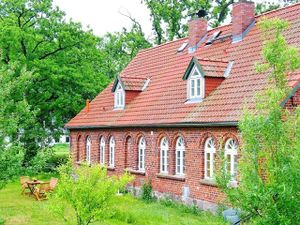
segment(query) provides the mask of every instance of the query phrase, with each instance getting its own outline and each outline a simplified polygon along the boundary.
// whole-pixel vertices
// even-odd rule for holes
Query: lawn
[[[219,218],[209,213],[203,212],[197,215],[184,207],[166,206],[158,202],[146,203],[129,195],[119,196],[116,205],[117,212],[114,216],[103,223],[93,223],[95,224],[118,225],[134,224],[139,225],[200,225],[224,225],[225,223]],[[60,218],[52,213],[49,209],[50,201],[43,201],[39,202],[28,196],[22,196],[20,193],[20,189],[18,181],[7,185],[7,187],[0,191],[0,217],[6,220],[6,224],[11,225],[50,225],[65,224],[65,222]],[[41,179],[47,180],[50,177],[38,177]],[[72,217],[72,213],[70,210],[70,217]],[[76,224],[74,220],[71,224]]]
[[[68,155],[69,153],[69,145],[67,144],[56,144],[53,146],[53,150],[56,155]]]

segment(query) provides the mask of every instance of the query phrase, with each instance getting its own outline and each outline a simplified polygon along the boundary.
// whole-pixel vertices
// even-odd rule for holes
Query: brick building
[[[110,174],[122,174],[125,169],[136,176],[134,185],[137,189],[144,180],[151,180],[156,195],[164,193],[189,201],[194,200],[200,208],[213,210],[221,196],[214,181],[214,164],[219,143],[224,144],[225,152],[232,178],[232,184],[236,183],[240,137],[237,125],[246,101],[251,109],[254,105],[254,95],[265,87],[268,74],[258,74],[255,70],[255,63],[262,61],[261,52],[262,44],[261,33],[256,23],[264,17],[271,18],[278,17],[289,21],[290,27],[284,34],[289,44],[300,47],[300,3],[267,13],[261,16],[255,16],[255,8],[253,2],[241,1],[233,5],[232,16],[232,23],[208,31],[207,22],[203,17],[190,20],[188,37],[140,51],[114,82],[103,91],[65,126],[70,130],[72,156],[75,163],[86,160],[93,163],[100,163],[106,165]],[[289,84],[292,92],[282,103],[283,107],[293,108],[300,104],[300,70],[289,75]]]

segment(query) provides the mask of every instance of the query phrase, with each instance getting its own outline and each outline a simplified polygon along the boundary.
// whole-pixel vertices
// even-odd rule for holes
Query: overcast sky
[[[130,12],[131,16],[137,19],[141,24],[146,35],[146,36],[150,36],[152,32],[151,27],[151,23],[149,15],[149,11],[145,5],[141,4],[141,0],[54,0],[54,5],[59,6],[62,10],[66,12],[68,18],[73,18],[74,21],[81,22],[85,26],[90,25],[96,35],[101,36],[108,32],[121,31],[122,27],[130,28],[132,22],[127,18],[123,16],[118,12],[121,12],[127,15],[127,11]]]

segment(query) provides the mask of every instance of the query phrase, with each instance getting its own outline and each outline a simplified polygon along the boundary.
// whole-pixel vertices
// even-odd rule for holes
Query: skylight
[[[188,43],[189,42],[185,42],[179,47],[181,48],[178,48],[177,52],[183,52],[186,47],[187,47]]]
[[[223,31],[216,31],[216,33],[215,31],[211,37],[210,37],[206,43],[206,45],[209,45],[213,43],[219,36],[222,32]]]

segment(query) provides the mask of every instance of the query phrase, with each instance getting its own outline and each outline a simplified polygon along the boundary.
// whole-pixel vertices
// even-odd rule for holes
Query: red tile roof
[[[198,61],[202,68],[205,74],[205,76],[214,77],[224,77],[225,70],[227,69],[228,65],[229,62],[227,61],[222,60],[204,59],[198,58]]]
[[[264,88],[266,81],[267,74],[258,74],[255,70],[255,63],[262,61],[261,52],[262,42],[260,29],[255,25],[241,42],[232,44],[231,38],[214,41],[212,45],[201,44],[195,53],[188,54],[188,47],[181,54],[176,51],[188,38],[184,38],[141,51],[136,56],[120,75],[124,81],[126,87],[130,89],[140,88],[143,78],[151,78],[146,90],[141,92],[128,104],[124,110],[113,110],[114,104],[114,95],[111,84],[90,103],[90,109],[88,113],[84,109],[67,124],[66,128],[125,126],[157,126],[175,124],[200,124],[238,122],[245,104],[254,105],[254,94]],[[230,75],[212,92],[200,103],[187,104],[187,83],[182,78],[193,56],[201,60],[200,64],[204,66],[211,75],[220,76],[224,74],[225,62],[234,61]],[[265,17],[279,17],[289,21],[290,27],[284,34],[288,43],[300,49],[300,3],[264,14]],[[289,83],[293,88],[300,82],[300,70],[289,75]],[[208,38],[217,30],[222,30],[222,36],[231,34],[231,24],[208,31]],[[202,59],[213,59],[218,61],[217,65],[211,65],[211,61]],[[260,20],[263,16],[257,16],[256,21]],[[137,78],[140,82],[135,82],[133,78]],[[125,77],[130,77],[127,82]]]
[[[142,90],[144,86],[148,79],[140,77],[135,77],[123,76],[119,78],[121,79],[121,81],[124,86],[124,89],[130,91],[142,91]]]

